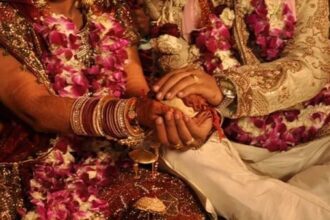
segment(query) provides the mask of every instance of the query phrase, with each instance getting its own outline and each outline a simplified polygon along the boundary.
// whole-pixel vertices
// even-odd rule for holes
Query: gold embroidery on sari
[[[7,4],[0,2],[0,11],[3,12],[3,20],[0,24],[0,44],[13,56],[30,70],[37,78],[39,82],[45,85],[52,94],[54,93],[42,64],[34,50],[35,46],[32,41],[27,38],[34,37],[32,28],[27,21],[23,17],[19,15],[18,11]]]
[[[140,36],[136,28],[135,22],[133,20],[132,16],[131,11],[127,4],[124,0],[112,0],[113,3],[112,8],[113,6],[116,10],[116,17],[121,23],[125,29],[125,34],[124,34],[127,39],[130,40],[131,44],[134,45],[138,44],[140,37]]]
[[[21,194],[21,180],[19,176],[19,165],[16,163],[12,164],[14,165],[8,166],[0,166],[0,219],[3,220],[9,220],[14,219],[18,216],[16,216],[17,211],[19,208],[23,208],[23,200]]]

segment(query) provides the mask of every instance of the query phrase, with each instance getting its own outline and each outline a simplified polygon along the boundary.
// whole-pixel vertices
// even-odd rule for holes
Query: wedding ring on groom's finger
[[[195,82],[197,83],[199,81],[199,77],[195,74],[193,74],[191,75]]]

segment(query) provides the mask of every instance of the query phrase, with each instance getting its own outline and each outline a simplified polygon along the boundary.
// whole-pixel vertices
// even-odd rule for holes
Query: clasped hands
[[[167,74],[156,83],[152,88],[152,90],[155,94],[155,99],[146,99],[138,101],[136,110],[137,112],[138,121],[145,126],[154,128],[157,134],[158,140],[164,145],[177,150],[186,150],[192,148],[197,148],[203,144],[208,136],[212,128],[212,116],[210,111],[201,111],[193,118],[188,117],[178,110],[165,105],[160,102],[162,100],[170,100],[176,97],[184,99],[198,95],[207,101],[212,106],[218,105],[222,100],[223,96],[213,77],[200,70],[189,67],[171,72]]]

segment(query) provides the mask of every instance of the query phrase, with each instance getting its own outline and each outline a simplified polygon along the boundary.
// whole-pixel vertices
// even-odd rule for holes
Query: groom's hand
[[[157,93],[156,98],[160,100],[167,99],[172,99],[176,96],[180,98],[183,98],[193,94],[201,95],[203,97],[211,104],[215,106],[219,105],[223,98],[223,96],[214,78],[208,74],[203,71],[198,69],[194,69],[190,67],[185,68],[171,72],[167,74],[156,83],[153,87],[153,91]]]

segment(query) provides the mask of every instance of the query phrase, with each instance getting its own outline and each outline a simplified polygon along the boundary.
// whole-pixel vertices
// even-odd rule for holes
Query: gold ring
[[[194,144],[195,143],[195,139],[193,138],[185,143],[187,144],[185,145],[189,146]]]
[[[199,81],[199,77],[195,74],[193,74],[191,75],[195,82],[198,82]]]
[[[183,147],[180,143],[176,144],[172,146],[176,149],[179,149]]]

